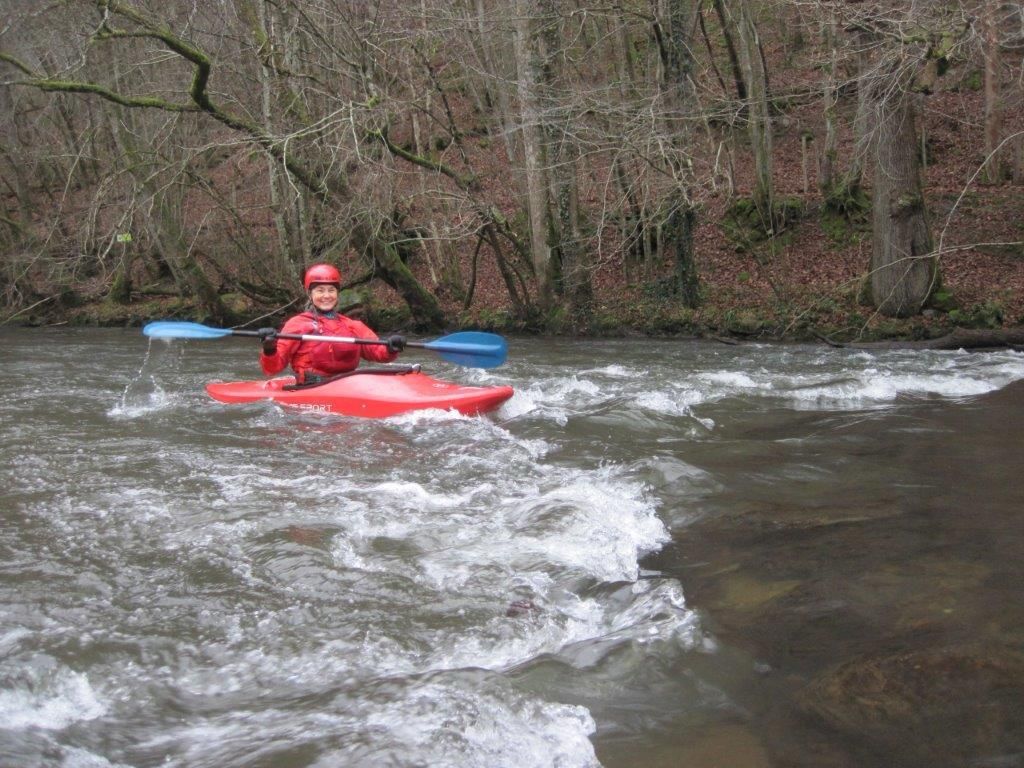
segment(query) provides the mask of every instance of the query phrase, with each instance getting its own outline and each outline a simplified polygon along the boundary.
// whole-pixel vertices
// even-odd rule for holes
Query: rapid
[[[507,364],[489,371],[458,367],[422,351],[402,355],[436,377],[471,384],[512,384],[517,394],[494,414],[472,419],[434,410],[375,421],[288,410],[269,403],[222,405],[205,396],[206,381],[259,378],[256,345],[241,340],[150,342],[136,330],[0,330],[0,743],[0,764],[22,766],[365,766],[614,766],[911,765],[933,754],[902,747],[860,710],[859,662],[902,682],[906,705],[926,712],[940,693],[927,680],[911,692],[897,657],[950,670],[949,654],[964,660],[952,687],[991,706],[991,695],[968,671],[982,659],[1019,688],[1016,645],[1023,639],[1021,501],[1024,353],[864,352],[821,347],[630,340],[511,339]],[[1020,766],[1024,725],[1008,704],[998,734],[950,736],[947,720],[924,718],[940,756]]]

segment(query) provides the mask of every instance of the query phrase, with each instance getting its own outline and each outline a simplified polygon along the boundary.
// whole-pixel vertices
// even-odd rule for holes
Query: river
[[[0,330],[0,512],[0,765],[93,768],[100,766],[465,766],[508,767],[1024,766],[1024,481],[1024,355],[1016,352],[863,352],[827,348],[638,340],[599,341],[512,339],[507,364],[487,371],[457,367],[422,351],[402,355],[443,379],[514,385],[516,395],[492,416],[469,418],[433,411],[375,422],[285,410],[267,403],[227,406],[208,399],[202,385],[212,379],[258,378],[255,343],[238,340],[151,342],[136,330]]]

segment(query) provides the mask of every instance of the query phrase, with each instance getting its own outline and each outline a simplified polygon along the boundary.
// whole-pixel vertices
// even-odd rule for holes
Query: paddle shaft
[[[343,337],[307,334],[276,333],[274,338],[305,341],[314,341],[333,343],[371,344],[387,345],[387,340],[352,337]],[[231,335],[239,336],[260,337],[261,335],[258,331],[237,329],[231,329]],[[408,342],[406,346],[417,346],[416,342]]]
[[[284,333],[276,333],[274,338],[315,342],[365,344],[363,345],[387,345],[387,339],[373,339],[354,337],[344,337],[321,335]],[[235,329],[231,329],[231,335],[257,337],[261,335],[258,331]],[[405,346],[411,348],[432,348],[427,345],[432,342],[425,342],[407,341]]]

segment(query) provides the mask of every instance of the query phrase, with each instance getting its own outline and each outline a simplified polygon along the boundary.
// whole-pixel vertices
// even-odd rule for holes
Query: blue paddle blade
[[[195,323],[183,321],[157,321],[146,324],[142,330],[143,334],[151,338],[172,339],[208,339],[219,338],[232,335],[232,330],[228,329],[215,328]]]
[[[490,368],[500,366],[507,359],[507,344],[504,338],[496,334],[469,331],[450,334],[440,339],[422,344],[423,348],[439,352],[442,358],[450,362],[467,367]]]

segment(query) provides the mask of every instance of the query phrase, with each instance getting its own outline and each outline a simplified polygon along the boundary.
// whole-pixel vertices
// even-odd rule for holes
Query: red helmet
[[[341,278],[340,273],[334,266],[326,264],[318,264],[310,267],[306,270],[304,278],[304,286],[307,293],[309,292],[313,284],[321,283],[328,284],[335,284],[340,290],[341,286]]]

